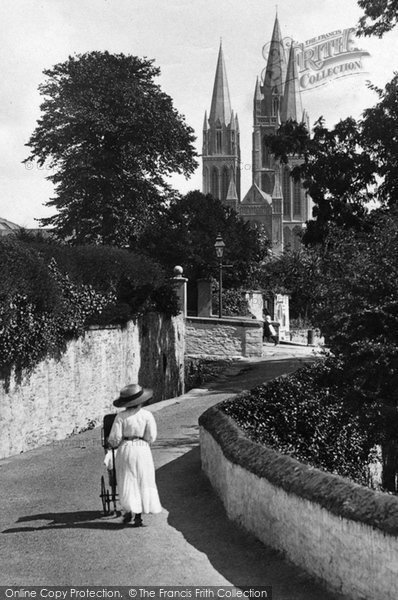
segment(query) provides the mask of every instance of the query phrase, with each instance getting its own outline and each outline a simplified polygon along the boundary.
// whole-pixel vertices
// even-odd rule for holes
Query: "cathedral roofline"
[[[254,182],[242,200],[241,205],[256,204],[265,205],[269,208],[271,208],[272,202],[272,197],[268,194],[264,192],[260,189],[256,183]]]

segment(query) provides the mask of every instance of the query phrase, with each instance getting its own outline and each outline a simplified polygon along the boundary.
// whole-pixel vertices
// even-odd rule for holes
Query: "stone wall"
[[[262,344],[263,322],[254,319],[228,318],[219,319],[215,318],[193,317],[186,318],[186,355],[191,356],[234,357],[258,357],[262,356]]]
[[[30,375],[24,375],[20,385],[12,376],[8,391],[0,384],[0,458],[8,456],[62,439],[94,422],[99,423],[104,415],[115,410],[112,403],[121,388],[128,383],[138,379],[141,384],[154,388],[154,401],[177,396],[184,392],[184,322],[182,317],[167,319],[157,314],[149,314],[135,322],[131,321],[125,328],[118,327],[90,328],[83,337],[69,343],[66,351],[59,360],[47,359],[41,362]]]
[[[322,581],[331,589],[347,596],[352,600],[396,600],[398,592],[398,498],[387,494],[382,494],[352,483],[342,478],[309,467],[246,438],[234,422],[214,406],[200,417],[200,440],[202,468],[224,503],[228,516],[268,545],[285,554],[288,559]]]
[[[291,329],[290,331],[285,333],[282,339],[287,342],[291,342],[297,344],[307,345],[310,338],[309,337],[309,331],[312,331],[312,345],[316,346],[321,345],[322,347],[325,343],[323,336],[321,336],[319,329],[314,329],[310,330],[306,329]]]

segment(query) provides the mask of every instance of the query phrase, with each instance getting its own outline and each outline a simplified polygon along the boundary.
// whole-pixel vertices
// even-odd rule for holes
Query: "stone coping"
[[[221,318],[215,317],[204,317],[188,316],[185,321],[200,324],[210,324],[229,325],[246,327],[261,328],[263,327],[263,321],[255,319],[238,317],[225,317]]]
[[[225,414],[217,405],[209,409],[199,417],[199,425],[209,432],[219,445],[225,457],[231,462],[262,478],[281,488],[286,492],[316,503],[337,516],[363,523],[391,535],[398,536],[398,497],[390,494],[374,491],[339,476],[319,470],[252,440],[247,437],[231,417]]]

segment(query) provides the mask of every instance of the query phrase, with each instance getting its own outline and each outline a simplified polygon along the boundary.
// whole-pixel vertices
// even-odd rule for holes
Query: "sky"
[[[276,9],[275,3],[265,0],[116,0],[0,0],[0,22],[2,51],[0,57],[0,143],[2,159],[0,163],[0,216],[26,227],[38,227],[36,219],[53,214],[55,209],[43,206],[53,194],[52,185],[46,179],[47,169],[21,163],[30,154],[26,144],[40,115],[39,83],[43,81],[43,70],[67,59],[70,55],[99,50],[153,58],[162,71],[158,82],[195,131],[197,151],[201,152],[203,117],[206,108],[209,112],[219,45],[222,41],[233,111],[238,113],[241,133],[242,175],[242,190],[245,194],[251,183],[251,165],[252,106],[255,80],[266,65],[261,50],[271,37]],[[398,46],[398,28],[381,38],[359,38],[356,45],[371,55],[363,59],[364,74],[333,80],[321,87],[310,89],[302,94],[303,104],[309,113],[311,125],[322,115],[329,126],[350,115],[358,119],[364,109],[376,103],[377,97],[366,85],[367,80],[382,87],[391,79],[397,66]],[[277,7],[282,36],[292,38],[299,43],[330,32],[355,26],[362,13],[355,0],[279,0]],[[182,175],[171,178],[174,186],[183,193],[193,189],[201,189],[201,165],[188,181]]]

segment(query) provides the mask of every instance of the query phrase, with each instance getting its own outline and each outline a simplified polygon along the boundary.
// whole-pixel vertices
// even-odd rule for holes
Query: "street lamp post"
[[[224,252],[225,244],[222,239],[221,234],[218,234],[216,241],[214,245],[216,253],[216,255],[219,260],[219,318],[222,319],[222,275],[223,263],[222,261]]]

